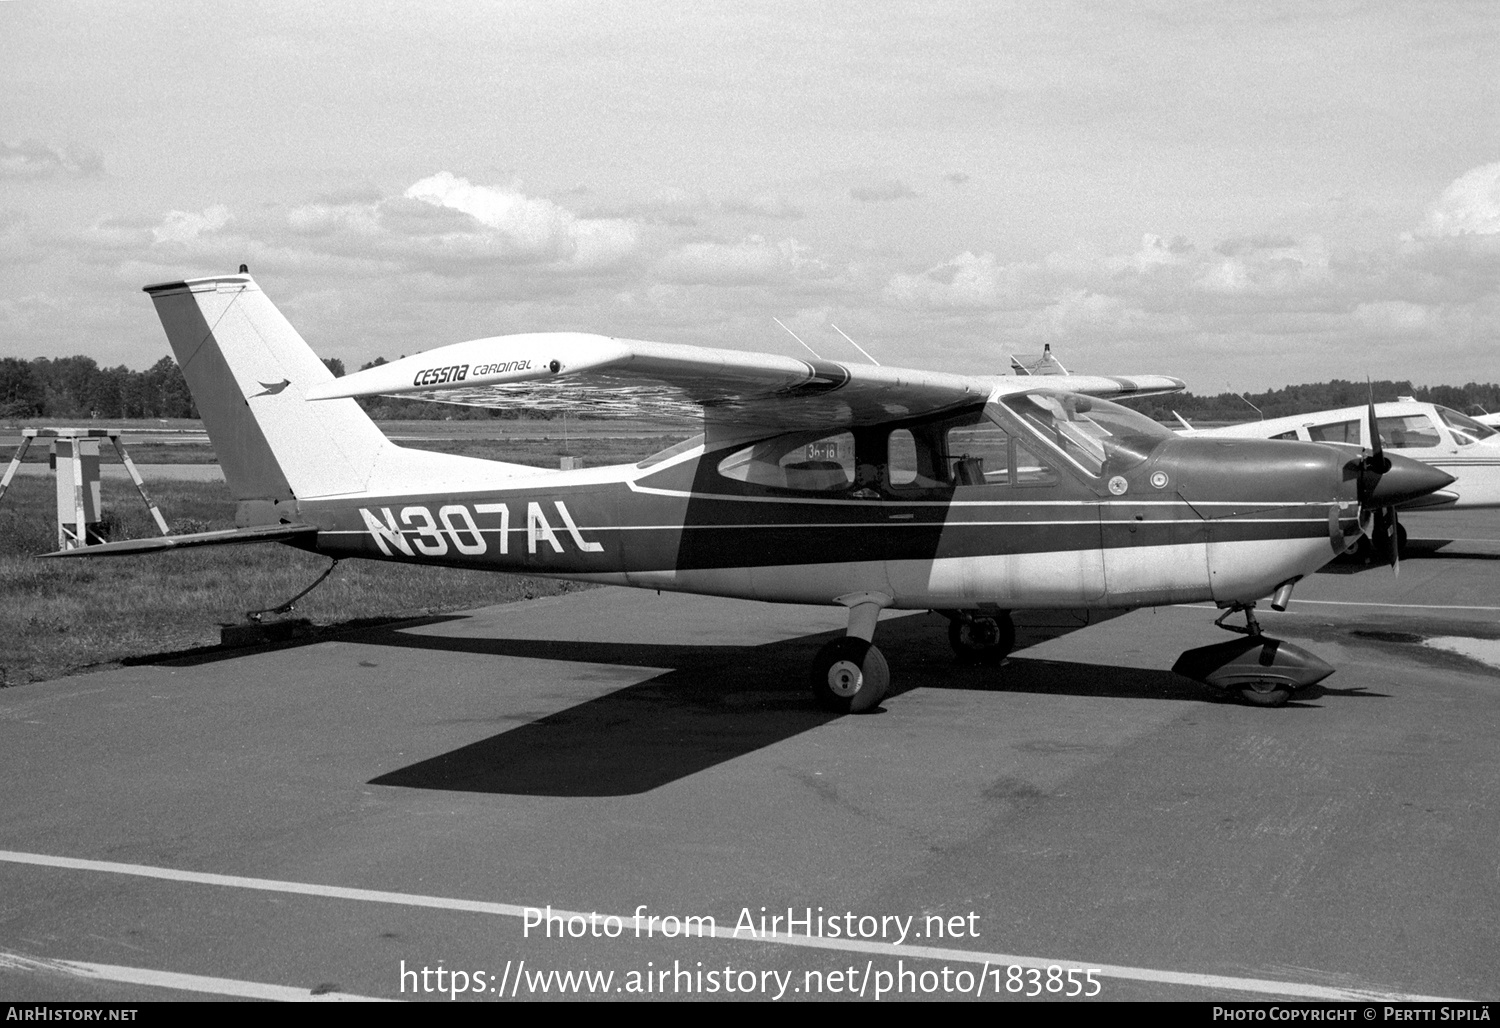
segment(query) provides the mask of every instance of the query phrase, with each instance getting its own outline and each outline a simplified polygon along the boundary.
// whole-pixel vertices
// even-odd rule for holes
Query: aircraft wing
[[[1013,376],[966,376],[883,366],[800,359],[772,354],[623,339],[580,333],[540,333],[495,337],[454,344],[354,373],[308,391],[308,399],[400,394],[478,406],[539,406],[579,410],[609,408],[637,415],[656,412],[701,415],[710,423],[784,429],[848,427],[907,419],[983,403],[998,389],[1007,392],[1045,387],[1109,398],[1182,390],[1185,383],[1165,376],[1048,376],[1043,383],[1034,378]]]

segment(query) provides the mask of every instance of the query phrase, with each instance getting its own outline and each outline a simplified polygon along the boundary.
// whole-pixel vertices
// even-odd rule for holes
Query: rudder
[[[186,379],[236,501],[278,501],[354,493],[365,490],[382,453],[393,446],[353,399],[307,402],[305,391],[335,378],[248,274],[202,278],[147,286],[172,349]]]

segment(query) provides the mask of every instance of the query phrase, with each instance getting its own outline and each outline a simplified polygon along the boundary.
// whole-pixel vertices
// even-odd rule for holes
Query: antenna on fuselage
[[[874,358],[862,347],[850,337],[835,325],[830,326],[853,346],[875,366],[881,366],[879,361]]]
[[[794,332],[781,322],[778,318],[773,317],[773,321],[802,345],[816,358],[820,360],[822,359],[820,355]]]

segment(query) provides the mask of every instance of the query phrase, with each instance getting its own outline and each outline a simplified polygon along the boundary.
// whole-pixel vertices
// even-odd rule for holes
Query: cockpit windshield
[[[1437,406],[1436,411],[1451,431],[1458,445],[1468,445],[1496,435],[1496,430],[1449,408]]]
[[[1173,438],[1173,433],[1140,413],[1115,403],[1077,394],[1038,390],[1001,399],[997,403],[1091,474],[1099,475],[1107,461],[1116,472],[1144,461],[1161,442]]]

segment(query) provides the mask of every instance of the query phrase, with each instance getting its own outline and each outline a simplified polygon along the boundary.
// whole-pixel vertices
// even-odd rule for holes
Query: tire
[[[886,693],[889,685],[889,667],[879,648],[864,640],[848,636],[831,641],[821,649],[814,661],[810,677],[811,688],[820,706],[836,713],[862,713],[874,709]]]
[[[1240,693],[1241,697],[1247,704],[1263,707],[1280,707],[1287,703],[1293,690],[1284,683],[1268,680],[1261,680],[1241,688]]]
[[[967,620],[959,618],[951,620],[949,626],[949,637],[950,645],[961,663],[998,664],[1013,650],[1015,642],[1015,627],[1009,612],[1002,612],[995,616],[985,615],[973,617]]]

